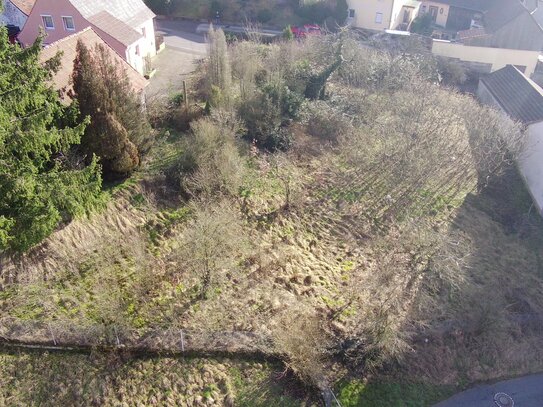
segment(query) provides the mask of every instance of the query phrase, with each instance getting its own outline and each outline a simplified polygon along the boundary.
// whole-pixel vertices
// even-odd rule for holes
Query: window
[[[74,22],[73,17],[69,16],[63,16],[62,19],[65,30],[69,31],[73,31],[75,30],[75,26]]]
[[[140,56],[140,50],[139,45],[136,45],[135,52],[136,55]]]
[[[144,26],[142,29],[142,33],[144,38],[148,38],[146,36],[146,29]]]
[[[42,19],[44,27],[47,29],[54,29],[54,24],[53,19],[51,15],[42,15]]]
[[[383,13],[377,12],[375,18],[375,23],[380,24],[382,24],[383,17]]]
[[[355,16],[355,10],[353,9],[349,9],[349,15],[348,13],[349,18],[354,18]]]

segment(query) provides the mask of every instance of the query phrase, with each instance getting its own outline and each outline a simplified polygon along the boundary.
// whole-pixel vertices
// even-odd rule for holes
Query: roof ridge
[[[100,14],[105,13],[107,14],[116,20],[120,23],[128,27],[133,31],[138,34],[141,35],[141,33],[140,33],[130,25],[109,12],[108,10],[102,10],[92,15],[87,18],[87,21],[90,21],[90,19],[99,15]]]
[[[62,38],[58,40],[44,46],[43,49],[48,48],[55,45],[78,36],[85,32],[89,30],[93,30],[91,24],[83,29],[75,33],[68,36]]]
[[[74,38],[79,36],[88,31],[91,31],[101,39],[103,43],[107,46],[109,51],[114,53],[124,61],[125,61],[127,66],[143,78],[146,78],[122,57],[124,56],[119,53],[102,38],[99,33],[94,30],[92,26],[89,26],[76,33],[70,35],[45,46],[44,49],[49,48],[56,44],[57,45],[63,42]]]

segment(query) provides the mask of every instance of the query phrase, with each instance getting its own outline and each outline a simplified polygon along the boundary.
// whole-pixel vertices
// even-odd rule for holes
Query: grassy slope
[[[543,336],[533,323],[542,316],[541,222],[535,216],[527,216],[529,199],[517,177],[502,179],[484,193],[465,194],[475,184],[472,177],[465,190],[455,185],[450,197],[446,174],[435,173],[440,188],[428,194],[428,185],[419,186],[414,196],[390,205],[386,195],[404,196],[406,188],[385,163],[363,162],[361,167],[325,149],[307,157],[299,145],[290,159],[297,165],[301,205],[286,213],[277,213],[283,194],[281,183],[273,173],[259,173],[256,164],[252,163],[250,210],[255,217],[247,225],[255,248],[238,275],[228,277],[206,301],[195,302],[194,278],[175,265],[169,256],[189,214],[160,173],[178,159],[181,147],[175,135],[162,140],[151,153],[144,170],[116,192],[116,198],[106,212],[89,220],[77,221],[54,234],[43,247],[5,269],[23,277],[22,284],[0,294],[0,312],[25,319],[63,319],[101,324],[104,318],[134,328],[156,324],[214,329],[261,330],[268,333],[268,323],[283,313],[311,311],[326,319],[349,300],[349,288],[357,283],[364,298],[359,309],[345,308],[332,328],[349,333],[354,317],[371,320],[381,305],[394,298],[400,305],[391,322],[410,331],[409,344],[413,349],[395,369],[396,376],[380,381],[378,376],[368,384],[347,381],[338,391],[345,405],[428,405],[464,383],[541,369],[543,357],[539,353]],[[160,397],[174,397],[164,403],[177,404],[187,392],[206,398],[214,391],[222,398],[232,385],[238,405],[297,405],[301,402],[284,396],[270,376],[270,367],[254,365],[247,370],[257,381],[247,381],[246,367],[227,363],[227,369],[212,369],[208,382],[199,382],[198,363],[221,364],[215,361],[189,363],[190,378],[195,384],[192,390],[180,387],[172,394],[160,381],[164,375],[170,383],[181,381],[176,375],[186,364],[173,358],[154,361],[129,360],[118,364],[115,370],[106,369],[104,360],[89,365],[84,357],[51,355],[41,359],[28,355],[6,355],[0,381],[7,382],[5,400],[18,404],[45,399],[86,403],[87,390],[107,405],[118,401],[150,403]],[[383,219],[389,214],[401,216],[406,207],[414,207],[417,218],[430,219],[441,233],[453,242],[464,241],[469,250],[465,266],[448,286],[434,287],[431,298],[418,298],[425,284],[436,284],[428,275],[411,273],[412,253],[404,254],[401,230],[383,228]],[[61,382],[64,386],[48,388],[38,377],[53,377],[63,371],[69,373]],[[74,386],[67,382],[71,375],[77,377],[76,367],[84,372]],[[17,389],[34,388],[27,399]],[[101,381],[92,381],[90,373],[98,375]],[[25,375],[15,375],[18,364]],[[127,390],[118,383],[131,383]],[[443,388],[430,383],[448,383]],[[261,216],[275,212],[276,218]],[[149,376],[137,373],[149,369]],[[412,382],[393,379],[402,376]]]
[[[76,354],[0,353],[0,406],[62,406],[89,405],[114,406],[148,406],[152,405],[171,406],[255,406],[299,406],[308,402],[296,392],[292,393],[282,380],[277,379],[280,367],[264,363],[246,362],[225,359],[217,360],[164,358],[154,359],[121,359],[117,356],[80,355]]]

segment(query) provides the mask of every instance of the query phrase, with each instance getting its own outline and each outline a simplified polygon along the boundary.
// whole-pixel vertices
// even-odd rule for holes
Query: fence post
[[[183,330],[180,330],[181,338],[181,349],[183,353],[185,351],[184,336]]]
[[[339,401],[332,390],[330,390],[331,395],[332,393],[333,398],[339,407],[342,407],[341,403]]]
[[[183,92],[185,107],[186,108],[188,109],[189,104],[188,101],[188,96],[186,80],[183,80]]]
[[[116,335],[116,343],[117,347],[120,347],[120,342],[117,331],[116,326],[113,326],[115,335]]]
[[[53,332],[50,324],[48,322],[48,325],[49,331],[52,337],[54,345],[56,346],[57,344],[56,339]]]

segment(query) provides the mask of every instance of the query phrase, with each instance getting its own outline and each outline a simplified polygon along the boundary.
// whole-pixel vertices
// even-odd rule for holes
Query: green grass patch
[[[430,406],[437,402],[446,398],[454,393],[455,389],[451,386],[441,386],[419,383],[401,383],[397,382],[369,383],[364,383],[361,381],[354,380],[341,383],[338,388],[337,396],[343,407],[423,407]]]

